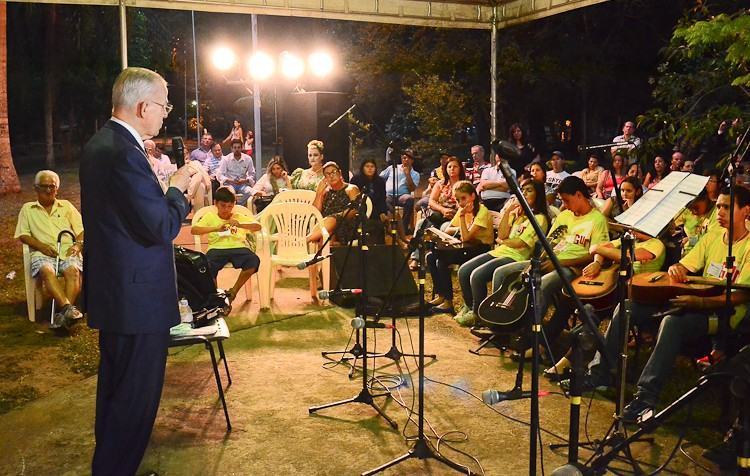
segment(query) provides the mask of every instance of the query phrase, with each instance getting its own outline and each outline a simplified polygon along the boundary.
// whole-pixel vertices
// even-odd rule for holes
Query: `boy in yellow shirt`
[[[254,217],[238,213],[233,211],[236,201],[236,195],[227,187],[220,187],[213,196],[217,210],[205,213],[191,229],[192,235],[201,235],[208,234],[208,249],[206,255],[210,269],[215,281],[219,271],[227,264],[231,262],[233,267],[242,269],[233,287],[228,291],[230,302],[234,300],[238,292],[249,278],[258,271],[260,259],[248,246],[246,239],[247,232],[259,231],[261,227]]]

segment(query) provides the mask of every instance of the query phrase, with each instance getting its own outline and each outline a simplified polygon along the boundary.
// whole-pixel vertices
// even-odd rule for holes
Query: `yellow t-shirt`
[[[698,240],[710,230],[718,226],[717,217],[717,207],[714,206],[711,212],[704,216],[700,217],[692,213],[690,210],[686,209],[675,219],[675,224],[684,224],[684,230],[688,241],[682,251],[683,257],[694,247]]]
[[[58,234],[64,230],[72,231],[76,237],[83,231],[83,227],[81,215],[72,203],[66,200],[56,199],[49,214],[38,201],[25,203],[20,210],[14,238],[18,238],[23,235],[30,236],[48,245],[56,247]],[[64,257],[74,240],[65,234],[61,240],[60,256]],[[42,256],[42,252],[31,249],[31,257]]]
[[[483,244],[492,244],[494,241],[494,232],[492,218],[488,210],[484,205],[480,204],[479,210],[476,215],[472,223],[467,223],[467,228],[471,228],[473,226],[477,226],[482,229],[476,234],[475,239]],[[460,227],[460,217],[457,213],[450,222],[450,227]]]
[[[533,248],[537,240],[536,234],[527,217],[522,214],[516,218],[512,224],[508,239],[521,239],[527,246],[520,248],[514,248],[503,244],[498,246],[489,252],[491,256],[498,258],[508,257],[517,262],[530,259]],[[548,226],[548,218],[543,214],[536,214],[535,218],[543,230],[546,230]]]
[[[224,232],[212,232],[208,233],[208,250],[215,249],[249,248],[246,238],[250,231],[236,227]],[[224,220],[219,217],[217,212],[213,211],[209,211],[202,216],[194,226],[205,227],[215,227],[226,223],[230,220]],[[234,212],[231,217],[242,224],[246,224],[257,223],[254,217]]]
[[[680,260],[680,263],[693,273],[701,271],[703,277],[722,279],[726,279],[726,270],[725,261],[728,251],[726,240],[727,230],[723,228],[716,228],[711,230],[701,238],[692,250]],[[737,270],[733,282],[741,284],[750,284],[750,240],[747,236],[741,240],[734,242],[732,250],[735,258],[735,265]],[[742,304],[735,307],[735,313],[729,322],[733,328],[744,318],[747,308],[746,304]]]
[[[645,241],[636,241],[635,246],[635,250],[644,249],[654,255],[653,259],[645,261],[637,261],[633,263],[633,273],[635,274],[660,271],[663,266],[666,254],[666,248],[662,241],[656,238],[651,238]],[[621,245],[621,239],[617,239],[610,242],[615,248],[620,249]]]
[[[564,236],[554,248],[556,256],[561,260],[582,258],[589,255],[589,249],[592,245],[609,241],[607,221],[603,214],[593,207],[590,212],[581,216],[576,216],[569,210],[562,211],[557,217],[550,228],[549,237],[559,226],[568,226]]]

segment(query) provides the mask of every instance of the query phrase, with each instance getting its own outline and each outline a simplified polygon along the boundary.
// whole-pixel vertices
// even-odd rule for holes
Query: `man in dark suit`
[[[170,327],[179,323],[178,302],[172,242],[190,208],[183,194],[194,171],[188,166],[183,167],[170,178],[170,188],[164,193],[148,162],[142,141],[157,135],[164,119],[173,107],[167,102],[167,83],[155,72],[141,68],[126,68],[116,79],[112,92],[113,109],[112,118],[92,137],[83,150],[80,168],[82,217],[88,234],[84,249],[83,306],[88,315],[89,327],[99,329],[100,363],[98,377],[95,430],[96,444],[92,465],[93,475],[131,475],[136,472],[148,443],[160,400],[166,362]]]

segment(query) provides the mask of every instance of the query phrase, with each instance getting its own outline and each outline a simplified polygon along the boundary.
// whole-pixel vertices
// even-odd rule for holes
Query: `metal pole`
[[[256,175],[260,175],[262,160],[261,122],[260,109],[260,87],[258,81],[254,79],[253,84],[253,108],[255,144],[254,152],[255,154],[255,165]],[[253,55],[257,50],[257,38],[258,34],[257,27],[257,14],[251,14],[252,32],[252,47]]]
[[[497,139],[497,63],[497,34],[498,30],[497,23],[497,6],[493,7],[491,34],[491,95],[490,100],[491,104],[490,111],[490,130],[491,140],[493,141]]]
[[[127,38],[127,11],[126,9],[125,0],[120,0],[119,4],[120,22],[120,35],[121,57],[121,66],[124,71],[128,66]]]
[[[196,43],[195,20],[194,11],[191,11],[192,33],[193,46],[194,74],[195,91],[196,109],[196,132],[198,144],[200,144],[202,132],[201,127],[200,111],[199,88],[198,78],[197,59],[197,47]]]

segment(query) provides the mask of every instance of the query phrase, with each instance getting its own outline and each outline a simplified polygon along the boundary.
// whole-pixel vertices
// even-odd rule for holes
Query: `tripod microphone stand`
[[[419,330],[418,373],[418,421],[418,433],[416,443],[408,452],[374,469],[364,472],[362,476],[374,475],[412,458],[417,458],[421,460],[432,458],[461,473],[472,474],[469,468],[454,462],[439,454],[433,449],[425,435],[424,428],[424,387],[425,379],[424,375],[425,319],[425,281],[426,277],[425,268],[425,245],[421,233],[414,237],[417,243],[419,269],[418,273],[419,279]]]
[[[322,405],[310,407],[308,410],[310,415],[320,410],[350,403],[360,403],[368,405],[375,409],[379,415],[383,417],[393,429],[397,428],[396,422],[389,418],[379,406],[374,402],[374,398],[390,395],[388,393],[373,395],[368,388],[368,381],[367,358],[362,358],[362,387],[359,394],[355,397]],[[364,222],[366,218],[366,200],[361,200],[357,228],[359,238],[360,258],[361,270],[367,270],[367,257],[368,247],[366,243],[366,236]],[[366,313],[367,291],[367,283],[366,281],[367,273],[363,272],[361,277],[362,287],[362,293],[360,294],[357,315],[364,323],[362,331],[362,354],[367,356],[367,332],[368,322]]]

